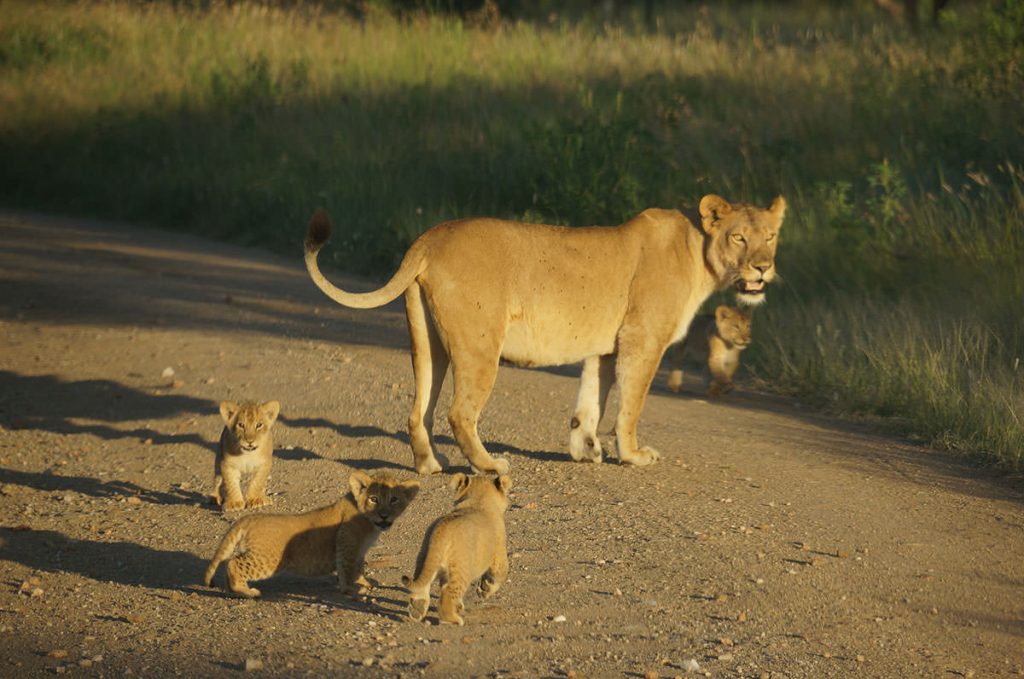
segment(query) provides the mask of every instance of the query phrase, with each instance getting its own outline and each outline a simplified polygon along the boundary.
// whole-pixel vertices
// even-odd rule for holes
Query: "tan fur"
[[[449,420],[459,447],[476,470],[505,474],[508,461],[490,457],[477,435],[478,417],[493,387],[500,358],[526,367],[583,362],[581,385],[570,433],[570,452],[574,460],[600,462],[603,454],[596,433],[612,383],[620,383],[620,406],[615,426],[618,457],[623,464],[646,465],[660,458],[655,449],[638,447],[636,428],[649,386],[667,346],[681,339],[697,310],[712,292],[734,285],[742,304],[761,302],[765,284],[774,279],[774,254],[786,204],[780,195],[767,210],[730,203],[711,194],[700,202],[701,229],[676,210],[650,209],[619,227],[570,228],[487,219],[460,220],[436,225],[413,243],[393,278],[379,290],[361,294],[345,292],[327,281],[319,269],[316,255],[330,234],[330,220],[322,209],[311,218],[306,240],[306,267],[317,286],[337,303],[356,308],[379,307],[404,293],[416,385],[409,429],[417,472],[440,472],[432,441],[433,413],[450,360],[455,386]]]
[[[716,398],[733,390],[732,378],[738,368],[740,354],[751,343],[751,309],[742,309],[721,305],[716,308],[714,315],[699,315],[692,322],[686,338],[673,352],[673,369],[669,377],[668,386],[674,392],[679,392],[683,379],[683,361],[687,355],[706,362],[708,375],[707,389],[709,397]]]
[[[227,531],[205,573],[204,582],[209,586],[220,563],[227,559],[227,589],[238,595],[251,598],[260,596],[259,590],[249,587],[249,581],[265,579],[282,572],[311,576],[322,576],[337,572],[339,589],[349,594],[360,593],[370,586],[362,574],[365,556],[383,530],[388,529],[418,493],[418,481],[399,482],[389,474],[380,472],[371,477],[362,471],[353,471],[349,478],[350,492],[334,504],[297,515],[275,514],[252,515],[241,518]]]
[[[492,477],[469,477],[464,474],[455,474],[450,484],[457,492],[456,505],[453,512],[437,520],[427,532],[418,558],[414,579],[403,576],[403,582],[410,590],[409,615],[416,620],[423,620],[429,606],[430,589],[435,578],[441,582],[439,617],[442,622],[463,625],[463,598],[470,584],[479,579],[478,592],[484,598],[491,596],[504,584],[509,572],[504,514],[508,506],[508,492],[512,482],[508,476]]]
[[[280,405],[276,400],[260,404],[249,402],[239,404],[232,401],[222,401],[220,405],[220,412],[225,425],[222,431],[219,448],[215,460],[215,473],[214,486],[210,499],[214,503],[222,506],[224,510],[234,510],[246,507],[256,507],[272,504],[266,493],[266,486],[271,470],[273,458],[273,440],[271,429],[280,411]],[[241,487],[242,474],[252,474],[247,490],[243,498]]]

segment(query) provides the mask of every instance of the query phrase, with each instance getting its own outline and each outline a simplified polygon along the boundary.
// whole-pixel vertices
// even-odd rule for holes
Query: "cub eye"
[[[745,238],[740,234],[733,234],[731,237],[733,241],[740,244],[745,243]]]
[[[374,495],[373,495],[368,498],[368,502],[371,504],[377,504],[378,502],[378,497]]]
[[[264,425],[263,423],[258,423],[255,425],[255,429],[258,431],[262,429],[263,429]]]
[[[396,496],[390,499],[391,504],[396,504],[399,502],[399,498]]]

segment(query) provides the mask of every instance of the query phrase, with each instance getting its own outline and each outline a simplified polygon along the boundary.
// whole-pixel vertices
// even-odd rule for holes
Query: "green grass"
[[[386,276],[415,236],[443,218],[482,214],[574,224],[617,223],[649,205],[691,207],[707,192],[764,204],[781,192],[790,203],[778,264],[785,279],[755,317],[755,345],[744,358],[763,384],[808,398],[836,411],[881,417],[897,429],[1013,470],[1024,466],[1024,378],[1017,359],[1024,356],[1024,173],[1015,163],[1024,157],[1024,48],[1021,0],[1009,0],[1002,11],[962,8],[937,29],[914,34],[869,11],[820,3],[694,5],[662,16],[658,31],[563,21],[506,24],[496,31],[472,30],[455,19],[370,12],[365,23],[307,9],[278,10],[244,4],[205,11],[176,10],[160,3],[0,3],[0,200],[12,205],[142,220],[299,254],[303,225],[314,207],[325,204],[339,224],[329,252],[338,266]]]

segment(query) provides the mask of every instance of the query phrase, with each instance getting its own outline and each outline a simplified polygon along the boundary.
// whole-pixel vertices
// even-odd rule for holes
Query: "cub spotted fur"
[[[379,472],[372,476],[360,471],[353,471],[349,478],[350,492],[334,504],[298,515],[272,514],[252,515],[241,518],[227,531],[206,571],[204,581],[209,586],[220,563],[227,558],[227,589],[238,595],[251,598],[260,596],[259,590],[249,587],[249,581],[265,579],[282,572],[311,576],[322,576],[337,572],[339,589],[348,594],[360,593],[370,586],[362,574],[365,556],[383,530],[388,529],[414,498],[419,490],[419,481],[398,481],[388,473]]]
[[[211,501],[227,510],[264,506],[272,502],[266,494],[266,486],[271,470],[273,458],[273,441],[271,429],[279,414],[280,403],[272,400],[262,404],[251,402],[239,404],[233,401],[220,402],[220,413],[225,424],[221,434],[219,448],[215,460],[215,471],[214,487],[211,494]],[[244,499],[241,488],[241,478],[243,474],[252,474]]]
[[[495,593],[507,579],[508,563],[504,513],[508,506],[508,492],[512,482],[508,476],[492,477],[469,477],[462,473],[454,475],[450,485],[457,491],[455,510],[436,521],[427,532],[418,558],[414,579],[403,576],[403,582],[410,591],[409,615],[417,621],[424,619],[429,606],[430,588],[436,577],[441,583],[439,617],[442,622],[464,625],[462,614],[464,610],[463,597],[471,582],[479,579],[478,591],[484,599]]]
[[[432,440],[434,411],[450,361],[455,387],[448,418],[461,451],[477,470],[505,474],[509,462],[489,456],[477,433],[478,418],[493,388],[500,359],[528,367],[584,362],[577,404],[570,425],[570,454],[574,460],[600,462],[603,454],[596,432],[613,382],[620,386],[619,410],[615,426],[618,458],[622,464],[647,465],[659,459],[658,451],[637,445],[637,424],[650,385],[667,347],[681,339],[700,305],[715,291],[734,286],[741,304],[760,304],[767,284],[775,277],[774,256],[787,203],[780,195],[767,209],[729,202],[714,194],[700,200],[700,228],[677,210],[649,209],[618,227],[571,228],[482,218],[445,222],[430,229],[411,245],[394,277],[376,292],[349,293],[331,284],[319,269],[316,256],[331,234],[330,219],[322,209],[309,222],[305,245],[307,270],[315,284],[335,302],[353,308],[377,308],[404,294],[415,378],[415,397],[408,423],[416,470],[424,475],[441,471]]]
[[[674,368],[669,376],[668,385],[673,392],[679,392],[683,379],[683,361],[687,354],[706,362],[708,371],[708,396],[716,398],[733,390],[732,378],[738,368],[740,353],[749,346],[751,339],[752,308],[740,309],[722,305],[716,308],[714,315],[698,315],[691,324],[686,339],[676,347],[673,353]]]

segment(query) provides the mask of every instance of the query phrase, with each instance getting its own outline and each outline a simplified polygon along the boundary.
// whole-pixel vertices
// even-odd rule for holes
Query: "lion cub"
[[[209,586],[220,563],[227,558],[227,584],[230,591],[241,596],[252,598],[260,596],[260,591],[249,586],[249,580],[261,580],[283,572],[309,576],[322,576],[337,572],[339,588],[348,595],[362,593],[370,586],[362,574],[365,556],[383,530],[387,530],[415,497],[419,489],[419,481],[400,482],[387,472],[378,472],[372,477],[361,471],[353,471],[349,478],[350,492],[334,504],[298,515],[272,514],[246,516],[235,522],[225,535],[205,573],[204,583]]]
[[[279,414],[280,406],[279,401],[271,401],[261,404],[246,402],[241,404],[231,401],[222,401],[220,405],[220,412],[225,424],[221,435],[218,453],[215,459],[215,477],[211,501],[227,510],[233,510],[245,507],[257,507],[270,504],[271,500],[266,495],[266,484],[271,471],[273,448],[271,429]],[[246,473],[252,473],[244,499],[241,490],[241,476]]]
[[[427,532],[417,562],[415,578],[411,580],[405,575],[402,580],[410,591],[409,614],[417,622],[425,617],[429,605],[430,587],[436,577],[441,583],[439,617],[442,622],[463,625],[463,597],[470,583],[479,578],[478,592],[484,599],[495,593],[507,579],[508,563],[504,514],[508,506],[508,492],[511,485],[510,477],[504,475],[497,478],[486,476],[469,477],[460,473],[454,475],[450,485],[457,492],[455,510],[436,521]]]
[[[685,340],[676,347],[673,356],[674,367],[669,377],[668,386],[674,393],[679,391],[683,381],[682,367],[684,358],[688,353],[707,362],[709,376],[708,385],[708,396],[716,398],[733,390],[732,378],[739,365],[739,355],[751,343],[751,308],[742,309],[721,305],[716,308],[714,315],[700,315],[693,319]]]

